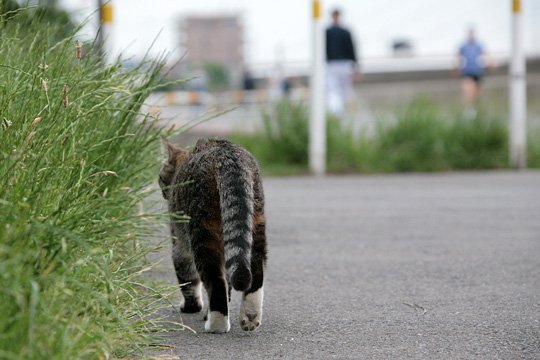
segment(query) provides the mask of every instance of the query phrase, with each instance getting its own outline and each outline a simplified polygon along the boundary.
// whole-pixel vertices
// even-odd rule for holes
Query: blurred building
[[[230,85],[238,85],[241,80],[244,67],[244,52],[243,27],[239,16],[235,15],[225,15],[223,16],[187,16],[180,20],[180,42],[185,54],[185,58],[181,61],[180,66],[181,71],[198,72],[221,67],[227,71],[229,78]]]

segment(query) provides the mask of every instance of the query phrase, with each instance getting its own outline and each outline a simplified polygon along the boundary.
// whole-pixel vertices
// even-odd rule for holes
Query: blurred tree
[[[230,75],[229,71],[226,66],[220,63],[208,62],[204,65],[204,69],[207,77],[207,86],[210,91],[221,91],[225,90],[229,87],[230,83]]]
[[[16,12],[19,8],[19,6],[16,1],[12,0],[0,0],[0,15],[2,19],[2,21],[8,20],[15,16]]]
[[[38,6],[34,8],[21,7],[16,0],[0,0],[0,18],[4,26],[6,26],[10,23],[18,23],[24,28],[30,28],[31,24],[41,23],[42,24],[53,24],[59,28],[58,37],[62,38],[70,34],[75,30],[75,26],[67,12],[57,8],[55,0],[37,1]]]

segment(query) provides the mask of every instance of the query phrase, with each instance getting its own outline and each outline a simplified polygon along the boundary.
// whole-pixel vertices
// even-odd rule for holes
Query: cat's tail
[[[222,163],[217,173],[217,186],[219,192],[223,233],[225,266],[229,283],[236,291],[245,291],[250,287],[252,279],[251,268],[251,259],[254,201],[253,181],[251,172],[235,161],[227,161]]]

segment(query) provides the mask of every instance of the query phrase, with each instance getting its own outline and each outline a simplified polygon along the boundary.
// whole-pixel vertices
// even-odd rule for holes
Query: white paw
[[[263,288],[261,287],[260,289],[243,297],[240,312],[240,324],[242,329],[246,331],[252,331],[259,327],[262,321]]]
[[[205,331],[212,333],[227,333],[230,329],[230,325],[229,321],[228,316],[224,315],[217,311],[212,311],[208,313],[206,322],[205,323]]]

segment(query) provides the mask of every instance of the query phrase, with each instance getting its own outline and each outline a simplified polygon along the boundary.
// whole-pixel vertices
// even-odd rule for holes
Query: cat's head
[[[189,152],[188,151],[174,145],[163,137],[162,141],[163,147],[165,151],[166,156],[166,160],[163,164],[159,174],[158,182],[161,189],[164,198],[168,200],[170,192],[171,186],[173,184],[173,179],[177,169],[184,163],[189,156]]]

